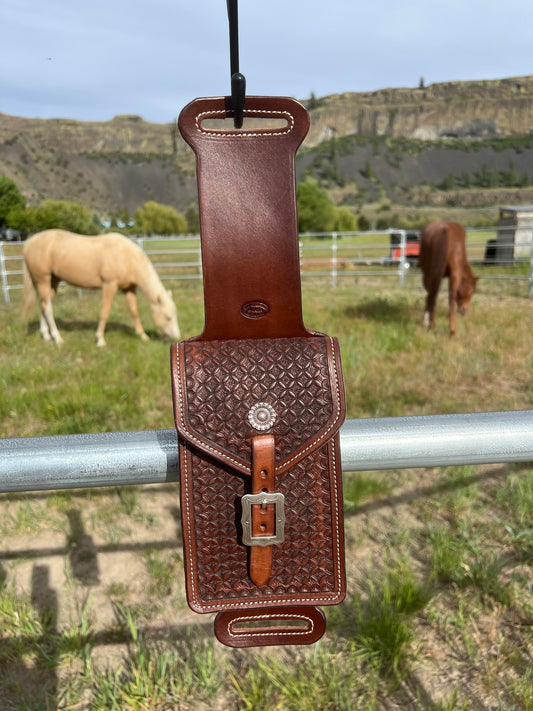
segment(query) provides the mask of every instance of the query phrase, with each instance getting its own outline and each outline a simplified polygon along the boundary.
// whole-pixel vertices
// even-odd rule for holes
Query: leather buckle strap
[[[243,524],[248,506],[250,514],[246,523],[246,527],[250,532],[249,539],[249,574],[254,583],[259,586],[265,585],[270,577],[272,565],[272,544],[281,542],[285,538],[281,536],[284,525],[283,495],[275,493],[275,440],[273,435],[257,435],[252,437],[252,495],[245,495],[241,501],[243,509]],[[245,525],[243,525],[243,542],[244,542]],[[283,526],[281,523],[281,514],[283,514]],[[280,519],[279,526],[276,522]]]
[[[283,494],[279,493],[270,493],[248,494],[243,496],[241,500],[242,512],[242,516],[241,521],[243,533],[242,539],[244,544],[248,546],[268,546],[282,543],[284,540],[285,513],[284,508],[285,498]],[[267,506],[271,504],[275,505],[275,531],[273,535],[264,534],[258,535],[253,534],[254,527],[252,521],[252,506],[259,505],[260,509],[259,516],[268,510]],[[266,530],[266,523],[263,524]]]

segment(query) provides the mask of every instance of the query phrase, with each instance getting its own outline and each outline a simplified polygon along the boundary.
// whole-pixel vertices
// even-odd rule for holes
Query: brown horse
[[[433,328],[435,324],[435,309],[438,293],[442,279],[447,276],[449,281],[449,312],[450,334],[454,336],[456,329],[455,311],[457,307],[461,313],[465,313],[469,307],[471,299],[476,287],[477,279],[472,272],[466,253],[466,235],[462,226],[455,222],[435,221],[425,226],[421,234],[420,256],[419,261],[423,274],[423,282],[427,295],[423,324],[429,328]]]
[[[119,289],[124,293],[133,318],[136,333],[145,341],[149,339],[143,328],[138,314],[136,292],[138,286],[150,302],[154,323],[171,339],[176,340],[180,337],[176,309],[170,291],[165,290],[150,260],[140,248],[122,235],[113,233],[91,237],[83,236],[57,229],[51,229],[37,234],[27,240],[23,250],[25,262],[24,315],[28,317],[34,308],[36,289],[39,293],[41,310],[40,331],[45,341],[54,340],[57,345],[63,342],[53,317],[52,302],[61,280],[75,286],[90,289],[102,288],[102,302],[99,322],[96,332],[97,346],[105,346],[104,332],[115,294]]]

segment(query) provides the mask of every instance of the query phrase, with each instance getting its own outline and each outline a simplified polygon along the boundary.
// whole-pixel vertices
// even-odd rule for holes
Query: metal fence
[[[418,272],[408,253],[407,231],[390,229],[385,231],[357,232],[309,233],[300,235],[300,256],[302,277],[327,277],[334,289],[342,277],[395,277],[403,286],[408,276]],[[139,237],[133,238],[151,259],[161,279],[166,280],[202,279],[202,269],[199,236],[174,237]],[[533,245],[530,258],[501,260],[494,264],[486,259],[487,236],[496,235],[498,228],[479,230],[467,230],[467,248],[470,263],[483,268],[483,279],[514,280],[528,285],[528,294],[533,295]],[[11,291],[23,288],[22,243],[0,242],[0,278],[4,301],[9,304]],[[391,234],[398,235],[398,244],[393,254],[391,246]]]
[[[347,420],[341,429],[341,454],[343,472],[477,464],[533,462],[533,410]],[[0,440],[0,492],[14,492],[150,484],[178,481],[179,456],[175,429],[133,432],[17,438]]]
[[[345,471],[533,461],[533,411],[522,411],[350,420],[341,429],[342,466]],[[172,429],[155,431],[19,438],[0,440],[0,492],[156,483],[178,480],[178,455],[176,435]],[[391,258],[390,231],[301,235],[300,243],[302,275],[327,276],[334,287],[341,276],[395,276],[402,284],[413,269],[408,267],[406,231],[394,230],[400,234],[399,253],[396,260]],[[139,244],[150,257],[162,279],[201,279],[201,256],[198,236],[175,238],[138,238]],[[9,303],[9,291],[23,287],[22,245],[0,242],[1,282],[5,300]],[[525,264],[493,265],[494,272],[483,278],[515,279],[533,284],[533,253],[530,262],[522,260]],[[486,242],[476,241],[475,231],[468,231],[469,258],[473,264],[484,262]]]

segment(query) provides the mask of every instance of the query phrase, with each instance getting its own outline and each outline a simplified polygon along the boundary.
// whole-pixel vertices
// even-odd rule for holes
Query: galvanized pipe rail
[[[347,420],[341,430],[342,471],[360,471],[491,463],[533,462],[533,410]],[[20,438],[0,440],[0,492],[14,492],[166,483],[179,481],[177,434],[173,429],[131,432]]]

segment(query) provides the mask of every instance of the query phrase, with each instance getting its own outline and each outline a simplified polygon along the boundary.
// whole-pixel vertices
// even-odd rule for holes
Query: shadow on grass
[[[463,478],[459,481],[452,480],[438,483],[434,485],[426,486],[396,495],[381,496],[365,503],[357,505],[354,509],[346,511],[345,516],[357,516],[375,511],[385,507],[409,503],[420,499],[431,498],[440,493],[460,489],[478,483],[497,478],[504,478],[512,471],[524,471],[529,469],[531,465],[527,463],[514,464],[503,465],[498,469],[471,475],[473,476]],[[383,471],[384,477],[387,471]]]
[[[55,318],[56,324],[60,332],[71,333],[84,331],[88,331],[94,335],[98,324],[98,320],[66,320],[59,318]],[[105,335],[114,332],[122,333],[138,340],[139,336],[135,332],[134,327],[121,322],[111,321],[106,322]],[[164,335],[155,329],[145,328],[145,331],[151,340],[159,340],[163,341],[167,340]],[[39,332],[39,321],[30,321],[27,326],[27,335],[33,335]]]
[[[419,577],[406,559],[397,561],[385,561],[385,567],[378,569],[369,568],[362,595],[357,593],[336,608],[328,612],[328,625],[342,637],[356,644],[363,658],[375,665],[381,676],[397,683],[410,674],[410,664],[412,657],[411,644],[415,636],[413,621],[416,615],[424,609],[437,590],[432,582]]]
[[[407,323],[412,321],[415,310],[412,306],[407,303],[402,304],[397,302],[392,302],[384,298],[379,297],[361,303],[348,306],[344,309],[344,316],[349,319],[356,318],[379,322]]]

